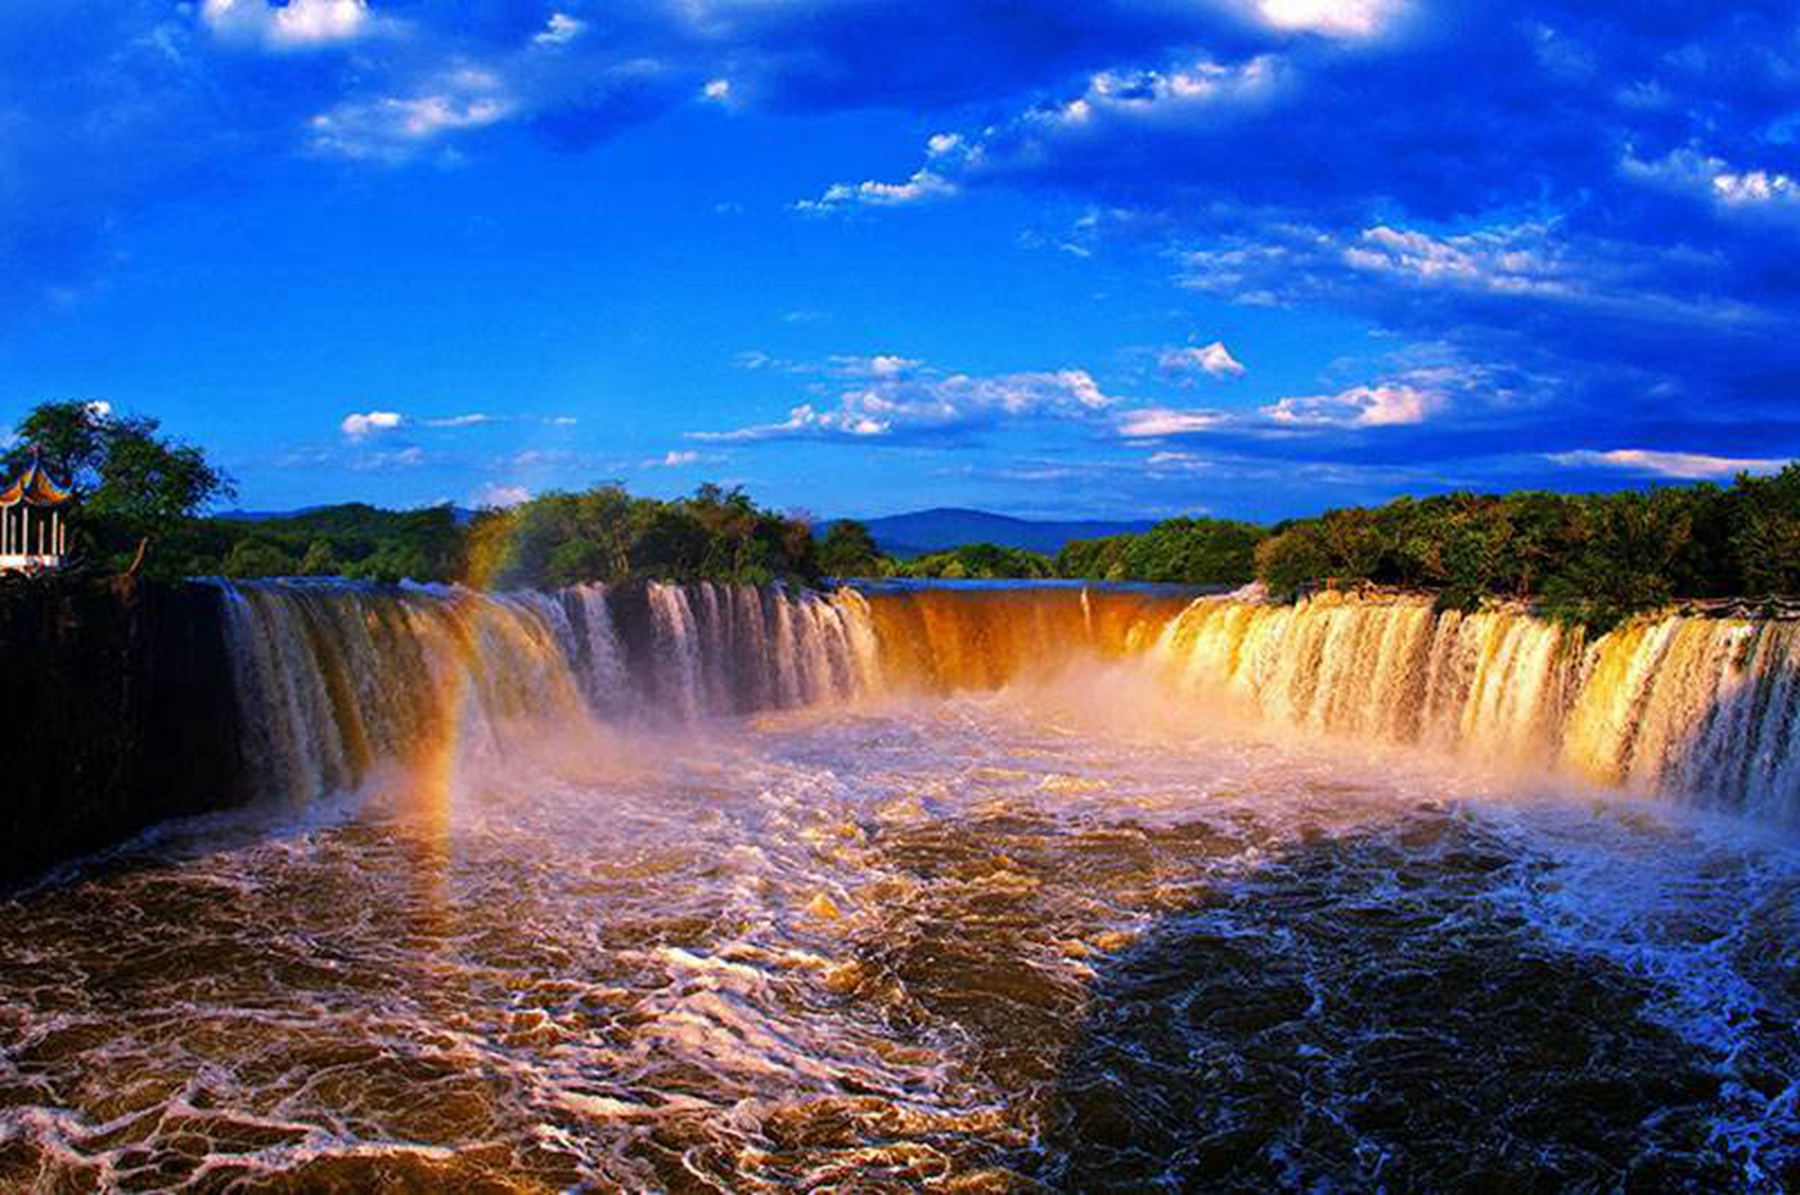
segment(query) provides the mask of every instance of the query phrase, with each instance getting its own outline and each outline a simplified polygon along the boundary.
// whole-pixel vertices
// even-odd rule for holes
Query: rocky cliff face
[[[140,581],[75,579],[0,583],[0,883],[17,882],[55,862],[114,843],[160,820],[223,808],[242,799],[241,720],[224,640],[220,593],[206,585],[162,585]]]

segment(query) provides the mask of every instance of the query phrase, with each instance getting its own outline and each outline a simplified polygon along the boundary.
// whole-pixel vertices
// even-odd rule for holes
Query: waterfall
[[[1416,743],[1489,761],[1555,769],[1593,783],[1662,794],[1787,822],[1800,821],[1800,691],[1800,624],[1675,615],[1632,623],[1594,641],[1525,612],[1437,613],[1424,600],[1364,601],[1326,596],[1291,607],[1199,600],[1166,626],[1150,653],[1155,666],[1181,693],[1223,700],[1276,724],[1397,743]]]
[[[583,586],[551,594],[485,594],[449,587],[386,588],[330,582],[223,583],[233,669],[248,731],[248,761],[259,790],[301,798],[354,786],[381,760],[410,761],[451,739],[461,751],[501,755],[519,724],[683,722],[843,701],[869,691],[988,689],[1047,678],[1077,655],[1141,664],[1167,696],[1200,709],[1212,704],[1298,731],[1425,747],[1486,762],[1557,771],[1586,782],[1677,797],[1784,823],[1800,818],[1800,623],[1675,615],[1635,622],[1596,640],[1520,611],[1436,612],[1425,599],[1360,599],[1325,595],[1294,605],[1113,588],[875,588],[826,594],[732,584]]]
[[[1429,599],[1323,595],[1291,606],[1234,596],[1186,600],[1126,589],[1031,590],[878,589],[865,595],[886,683],[938,691],[999,686],[1049,674],[1075,652],[1141,660],[1164,692],[1196,709],[1213,706],[1294,730],[1433,749],[1486,763],[1555,771],[1589,783],[1653,793],[1791,824],[1800,817],[1800,623],[1672,614],[1630,624],[1596,640],[1521,610],[1435,611]]]
[[[847,699],[867,689],[877,661],[862,599],[748,586],[583,586],[555,593],[486,594],[456,587],[377,587],[335,581],[219,582],[226,611],[226,639],[246,728],[246,766],[255,792],[300,801],[357,786],[379,762],[412,764],[448,747],[461,756],[505,757],[509,737],[590,719],[609,724],[679,722]]]

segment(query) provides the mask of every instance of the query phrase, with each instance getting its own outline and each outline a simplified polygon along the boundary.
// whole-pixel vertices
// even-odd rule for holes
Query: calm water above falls
[[[1527,619],[1439,620],[1414,607],[1280,611],[1143,594],[908,594],[804,600],[722,589],[508,599],[273,586],[240,594],[234,633],[268,804],[239,818],[185,825],[0,908],[0,1183],[9,1187],[446,1186],[748,1189],[807,1186],[994,1189],[1274,1185],[1790,1188],[1800,1184],[1800,862],[1793,841],[1787,630],[1678,620],[1586,649]]]

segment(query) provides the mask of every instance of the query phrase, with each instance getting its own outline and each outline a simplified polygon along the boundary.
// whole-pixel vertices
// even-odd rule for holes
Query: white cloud
[[[1272,94],[1282,81],[1282,63],[1266,54],[1229,66],[1201,59],[1182,71],[1103,71],[1090,76],[1083,94],[1060,104],[1031,111],[1022,118],[1018,131],[1028,134],[1025,145],[1031,145],[1033,136],[1091,136],[1103,125],[1163,127],[1200,124],[1231,108],[1254,103]],[[981,165],[994,147],[984,142],[968,148],[965,155],[972,164]]]
[[[477,426],[495,422],[494,416],[478,413],[471,413],[426,420],[422,425],[432,428],[459,428]]]
[[[738,442],[800,437],[872,439],[908,434],[955,434],[1007,420],[1035,418],[1082,422],[1110,409],[1120,401],[1105,394],[1089,373],[1077,369],[980,377],[963,374],[941,375],[919,361],[896,356],[835,358],[823,366],[794,367],[794,372],[822,372],[856,383],[838,397],[835,407],[821,409],[810,402],[792,408],[784,421],[723,432],[689,433],[695,439],[718,442]]]
[[[729,80],[720,78],[707,81],[702,90],[702,97],[707,100],[720,103],[727,101],[731,94],[731,84]]]
[[[1403,384],[1385,384],[1377,386],[1356,386],[1333,395],[1289,397],[1261,408],[1261,413],[1275,423],[1306,427],[1369,428],[1419,424],[1444,404],[1441,396]]]
[[[641,464],[644,469],[665,468],[677,468],[697,463],[703,458],[698,451],[683,451],[671,450],[661,457],[646,460]]]
[[[807,212],[830,212],[853,206],[882,207],[896,207],[954,195],[958,189],[955,183],[933,171],[921,168],[902,183],[867,181],[857,184],[833,184],[818,200],[801,200],[792,205],[795,210]]]
[[[565,45],[580,35],[586,27],[585,22],[561,12],[553,12],[549,18],[546,27],[532,38],[537,45],[558,46]]]
[[[1164,372],[1178,376],[1200,372],[1216,379],[1243,377],[1247,371],[1222,342],[1216,341],[1201,347],[1166,348],[1159,357],[1159,365]]]
[[[930,157],[939,158],[953,154],[965,147],[964,138],[958,133],[939,133],[930,137],[927,143],[927,152]]]
[[[1566,295],[1572,290],[1566,267],[1549,253],[1547,230],[1538,224],[1489,229],[1457,236],[1435,237],[1419,232],[1379,226],[1362,231],[1357,243],[1344,250],[1343,261],[1355,269],[1394,276],[1416,285],[1449,286],[1509,295]]]
[[[1708,201],[1721,212],[1745,216],[1800,213],[1800,180],[1784,172],[1737,166],[1719,158],[1684,148],[1651,162],[1628,155],[1620,166],[1625,177],[1663,190],[1691,195]]]
[[[470,504],[478,509],[495,508],[503,508],[518,505],[531,500],[532,496],[531,492],[523,486],[488,483],[476,490],[470,497]]]
[[[403,416],[396,412],[376,410],[364,413],[353,413],[344,417],[340,424],[340,430],[344,436],[354,441],[361,441],[375,434],[399,428],[405,421]]]
[[[372,19],[366,0],[289,0],[287,4],[272,6],[261,0],[204,0],[199,13],[204,23],[219,37],[259,42],[273,49],[309,48],[352,41],[373,32],[378,27]]]
[[[1395,0],[1256,0],[1256,12],[1267,25],[1284,31],[1311,32],[1340,37],[1368,37],[1380,31],[1389,20],[1400,12],[1403,6]]]
[[[518,107],[499,76],[486,70],[464,67],[432,80],[428,87],[414,94],[378,96],[372,99],[348,101],[311,118],[309,145],[317,152],[357,159],[401,161],[445,134],[483,128],[512,116]]]
[[[1124,412],[1118,426],[1119,435],[1129,439],[1147,439],[1215,430],[1232,423],[1232,417],[1224,412],[1203,410],[1181,410],[1169,408],[1154,407]]]
[[[1606,468],[1671,479],[1693,481],[1732,477],[1741,472],[1760,474],[1777,472],[1790,462],[1773,459],[1723,457],[1704,454],[1636,449],[1616,449],[1608,451],[1580,450],[1546,455],[1546,459],[1563,466]]]

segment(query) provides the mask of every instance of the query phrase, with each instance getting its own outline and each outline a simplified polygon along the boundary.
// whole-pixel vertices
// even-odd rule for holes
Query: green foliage
[[[1733,491],[1729,539],[1730,547],[1742,576],[1743,592],[1750,595],[1800,595],[1800,466],[1791,465],[1772,478],[1740,477]]]
[[[891,574],[894,565],[879,549],[868,527],[861,522],[845,519],[833,523],[819,550],[820,567],[827,575],[835,577],[881,577]]]
[[[75,551],[113,568],[123,568],[131,559],[140,540],[149,539],[157,548],[146,557],[149,572],[175,577],[183,572],[184,553],[166,546],[190,536],[190,524],[206,505],[236,493],[231,478],[210,464],[200,449],[162,437],[158,420],[142,416],[114,415],[93,403],[53,402],[36,406],[17,427],[18,442],[4,460],[9,474],[24,468],[35,450],[56,479],[70,483],[82,505],[75,523]]]
[[[1055,571],[1060,577],[1102,580],[1132,580],[1198,585],[1241,585],[1256,577],[1255,552],[1267,533],[1253,524],[1202,518],[1180,518],[1163,521],[1146,533],[1069,542],[1056,556]]]
[[[1568,495],[1534,492],[1497,496],[1457,493],[1420,500],[1402,499],[1373,510],[1349,509],[1282,525],[1257,550],[1258,575],[1275,595],[1290,596],[1311,585],[1372,583],[1435,590],[1441,605],[1469,609],[1494,596],[1537,601],[1552,616],[1601,632],[1632,616],[1689,597],[1800,595],[1800,466],[1791,465],[1772,478],[1739,477],[1729,491],[1708,483],[1602,495]]]
[[[328,539],[314,539],[308,546],[299,568],[300,575],[312,577],[327,577],[340,575],[344,569]]]
[[[398,512],[381,510],[364,504],[346,504],[273,519],[217,519],[194,521],[169,538],[163,553],[185,576],[222,575],[237,578],[268,576],[341,576],[393,583],[405,579],[446,582],[459,579],[463,572],[463,532],[449,506]]]
[[[1049,557],[1028,550],[1004,547],[988,543],[977,543],[919,557],[896,567],[896,575],[912,578],[989,580],[1002,579],[1047,579],[1056,576],[1055,565]]]
[[[225,576],[233,578],[246,578],[295,575],[301,571],[296,560],[276,540],[260,537],[247,537],[237,541],[226,556],[219,571]]]
[[[786,578],[809,582],[821,576],[816,548],[807,522],[759,508],[740,488],[725,489],[711,484],[701,486],[692,497],[671,502],[632,497],[617,486],[603,486],[580,494],[554,493],[510,509],[483,512],[469,531],[468,555],[473,579],[503,587],[558,587],[587,582],[655,579],[677,581],[720,580],[760,584]]]

